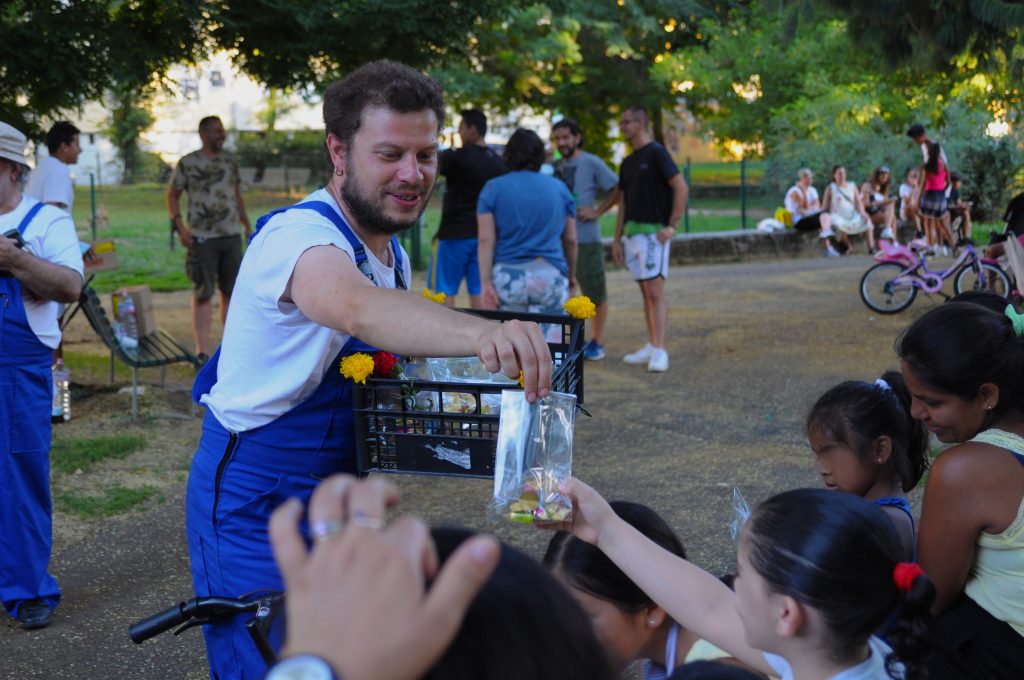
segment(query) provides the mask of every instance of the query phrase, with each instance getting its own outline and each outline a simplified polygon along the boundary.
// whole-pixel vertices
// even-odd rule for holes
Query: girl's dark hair
[[[999,401],[994,409],[986,413],[985,427],[1009,414],[1024,414],[1024,339],[1015,334],[1011,320],[1003,313],[995,311],[995,302],[988,298],[974,296],[960,301],[953,301],[931,310],[916,321],[897,338],[895,346],[896,353],[913,373],[914,377],[930,389],[952,394],[965,401],[977,399],[979,387],[986,383],[994,383],[999,389]],[[1005,311],[1007,304],[1004,300],[1002,306]]]
[[[519,550],[503,544],[499,564],[470,606],[455,639],[432,669],[424,676],[424,680],[516,680],[526,677],[538,680],[560,680],[577,677],[611,680],[614,676],[587,616],[565,588],[534,559]],[[442,564],[473,532],[463,529],[433,529],[432,534]]]
[[[715,661],[702,660],[682,664],[669,676],[667,680],[762,680],[765,676],[737,666]]]
[[[612,603],[625,612],[636,613],[654,605],[653,601],[597,547],[576,538],[567,532],[561,531],[552,536],[542,562],[552,571],[559,572],[575,587]],[[642,504],[624,501],[614,501],[609,504],[617,515],[661,547],[682,558],[686,557],[683,544],[664,520],[653,510]]]
[[[941,157],[941,146],[936,142],[929,142],[927,147],[928,151],[928,156],[925,164],[925,168],[928,173],[932,175],[939,173],[939,164]]]
[[[889,370],[880,377],[888,384],[888,388],[862,381],[848,381],[831,388],[820,397],[808,413],[806,424],[807,432],[818,431],[828,438],[850,447],[867,465],[873,456],[872,445],[878,437],[887,436],[892,440],[891,460],[904,492],[911,490],[917,485],[928,466],[928,432],[923,423],[911,417],[911,396],[900,372]]]
[[[871,184],[878,187],[880,193],[887,194],[892,180],[892,176],[888,169],[883,170],[883,166],[878,167],[872,172],[870,180]],[[881,183],[879,178],[883,172],[888,176],[884,183]]]
[[[901,541],[892,523],[880,508],[855,495],[821,489],[799,489],[777,495],[762,503],[752,515],[744,531],[743,540],[749,548],[749,563],[774,592],[792,597],[819,612],[832,636],[832,655],[838,661],[850,660],[899,605],[899,620],[890,640],[895,654],[886,661],[891,676],[896,658],[906,666],[906,680],[924,678],[922,662],[929,648],[930,606],[936,591],[927,575],[918,576],[909,592],[901,592],[894,582],[893,573],[903,554]]]
[[[511,171],[520,170],[539,171],[545,160],[545,150],[544,143],[534,131],[519,127],[513,134],[508,141],[504,151],[504,160]]]

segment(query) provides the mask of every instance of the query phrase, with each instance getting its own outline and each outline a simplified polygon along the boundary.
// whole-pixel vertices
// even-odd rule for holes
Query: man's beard
[[[559,152],[563,158],[567,159],[573,156],[578,148],[576,145],[573,145],[564,150],[559,146]]]
[[[426,196],[422,206],[414,218],[407,220],[396,220],[386,215],[379,203],[374,203],[364,195],[361,187],[356,179],[353,169],[346,164],[345,177],[340,190],[341,198],[349,209],[353,218],[358,226],[368,231],[389,236],[406,230],[416,225],[426,206],[429,192]]]

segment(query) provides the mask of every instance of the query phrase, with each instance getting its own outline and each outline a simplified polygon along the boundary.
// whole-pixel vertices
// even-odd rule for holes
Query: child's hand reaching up
[[[570,532],[578,538],[588,543],[600,546],[602,533],[606,531],[608,526],[619,519],[607,501],[595,490],[576,478],[571,478],[562,485],[560,490],[573,499],[573,513],[571,521],[542,523],[537,524],[543,529],[562,530]]]

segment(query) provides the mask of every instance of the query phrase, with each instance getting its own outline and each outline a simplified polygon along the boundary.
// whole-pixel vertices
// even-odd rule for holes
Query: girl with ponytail
[[[848,381],[831,388],[818,399],[808,415],[806,429],[809,442],[814,452],[818,469],[827,488],[851,493],[862,497],[881,507],[893,523],[900,536],[906,560],[914,560],[916,539],[914,522],[910,506],[904,495],[916,486],[928,466],[928,433],[923,424],[910,416],[911,398],[901,373],[889,370],[874,382]]]
[[[574,478],[563,489],[574,497],[573,522],[554,525],[599,548],[678,624],[757,670],[789,680],[875,680],[924,678],[922,662],[928,648],[927,626],[935,591],[929,579],[915,564],[903,561],[903,550],[897,530],[879,507],[853,494],[817,489],[794,490],[772,497],[757,508],[742,531],[738,549],[738,572],[733,591],[707,572],[653,542],[619,516],[597,492]],[[889,634],[892,647],[872,635],[894,610],[899,612],[897,628]]]

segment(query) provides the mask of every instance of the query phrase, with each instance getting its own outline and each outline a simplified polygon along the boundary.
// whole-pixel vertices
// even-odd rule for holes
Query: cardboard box
[[[112,304],[115,320],[119,323],[124,323],[120,317],[119,302],[123,295],[131,296],[134,306],[139,338],[145,337],[156,331],[156,325],[153,307],[152,294],[148,285],[142,285],[123,288],[112,294]]]
[[[91,243],[88,251],[83,254],[84,266],[85,275],[89,275],[101,272],[113,270],[119,268],[119,262],[114,241],[110,240],[98,240]]]

